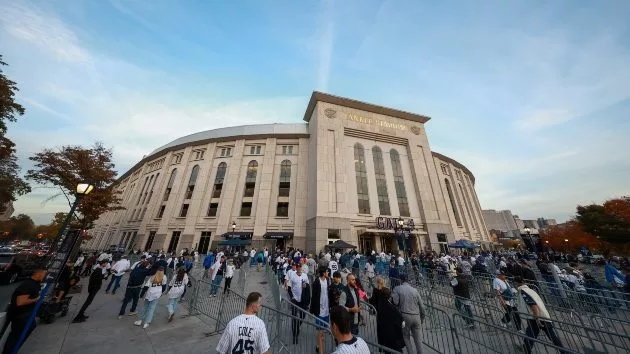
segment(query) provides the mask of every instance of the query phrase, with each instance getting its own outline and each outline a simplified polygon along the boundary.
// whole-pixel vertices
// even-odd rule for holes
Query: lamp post
[[[235,230],[236,226],[236,222],[235,224],[234,220],[231,226],[232,230],[230,237],[230,239],[233,239],[234,237]]]
[[[537,249],[535,243],[534,243],[532,238],[531,233],[532,230],[528,227],[527,226],[524,230],[526,234],[528,237],[530,244],[531,244],[534,251],[534,253],[538,254],[537,253]]]
[[[85,183],[79,183],[76,188],[75,200],[60,229],[48,253],[50,255],[57,251],[57,249],[63,242],[67,236],[67,229],[71,219],[82,198],[91,192],[94,188],[93,184]],[[36,316],[47,294],[49,288],[57,282],[60,272],[56,273],[53,278],[49,274],[45,280],[46,283],[35,306],[32,311],[28,320],[15,346],[12,350],[12,354],[17,354],[23,342],[25,341],[27,332],[32,326]],[[60,266],[64,267],[70,254],[70,252],[64,256],[66,257]],[[50,268],[52,260],[48,259],[47,270]]]

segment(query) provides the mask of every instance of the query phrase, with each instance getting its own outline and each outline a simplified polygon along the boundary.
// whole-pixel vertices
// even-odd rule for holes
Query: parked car
[[[43,258],[35,254],[17,253],[0,253],[0,281],[10,284],[16,281],[20,277],[30,276],[36,268],[42,265]]]

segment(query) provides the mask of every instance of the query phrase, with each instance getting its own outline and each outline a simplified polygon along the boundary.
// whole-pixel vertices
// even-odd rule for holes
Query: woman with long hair
[[[167,278],[164,272],[164,267],[160,266],[155,274],[149,278],[145,284],[148,289],[146,292],[144,304],[144,310],[141,319],[134,322],[134,325],[138,326],[142,325],[146,329],[150,324],[153,318],[154,313],[162,293],[166,291]]]
[[[167,309],[169,314],[168,321],[171,322],[172,320],[178,303],[185,290],[189,280],[185,268],[181,267],[178,270],[177,274],[172,280],[170,284],[170,289],[168,293],[169,301],[168,299]]]

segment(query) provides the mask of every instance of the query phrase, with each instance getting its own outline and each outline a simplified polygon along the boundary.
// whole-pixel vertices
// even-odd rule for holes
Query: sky
[[[117,169],[121,175],[152,150],[186,134],[220,127],[271,122],[301,122],[311,92],[316,90],[431,116],[426,126],[431,149],[460,161],[474,173],[480,202],[484,209],[510,209],[524,219],[543,217],[565,220],[575,214],[575,206],[630,194],[630,26],[628,1],[454,1],[442,2],[354,0],[338,1],[188,1],[80,0],[4,1],[0,15],[0,52],[9,66],[2,70],[19,85],[18,100],[28,112],[9,128],[9,137],[15,141],[23,173],[32,166],[28,158],[44,148],[73,144],[88,146],[99,140],[113,149]],[[32,192],[15,202],[16,213],[30,214],[37,223],[48,223],[53,213],[69,209],[63,198],[43,203],[54,191],[36,185]]]

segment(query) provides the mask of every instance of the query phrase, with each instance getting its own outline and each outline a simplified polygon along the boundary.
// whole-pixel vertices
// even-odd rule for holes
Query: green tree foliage
[[[77,209],[79,215],[78,224],[70,226],[82,229],[90,229],[101,214],[107,211],[122,209],[119,205],[120,199],[113,186],[117,176],[112,159],[112,150],[104,147],[101,143],[97,142],[90,149],[79,146],[66,146],[56,149],[46,149],[29,158],[35,163],[34,169],[27,171],[26,178],[44,186],[58,187],[61,192],[53,197],[65,195],[70,203],[75,193],[77,184],[82,183],[89,183],[95,186],[94,190],[83,199]]]
[[[611,244],[621,245],[630,241],[630,220],[626,220],[609,208],[604,207],[609,201],[602,205],[594,204],[583,206],[578,206],[576,219],[581,225],[584,230],[589,233],[600,237],[600,239]]]
[[[8,65],[2,61],[2,57],[0,54],[0,212],[4,212],[6,203],[16,200],[18,196],[23,195],[31,191],[28,184],[21,179],[19,175],[20,170],[17,164],[17,158],[15,154],[15,144],[6,137],[7,127],[7,122],[15,122],[18,116],[24,115],[25,108],[15,101],[15,94],[18,90],[16,83],[8,79],[4,74],[1,67]]]

